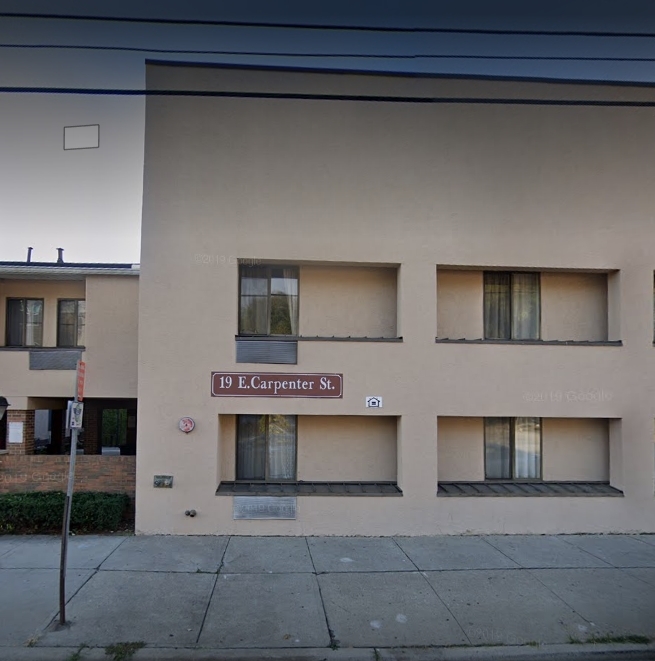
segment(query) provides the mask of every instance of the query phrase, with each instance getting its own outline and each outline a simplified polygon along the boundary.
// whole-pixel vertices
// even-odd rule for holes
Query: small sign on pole
[[[68,418],[69,422],[70,429],[82,429],[83,425],[83,410],[84,404],[80,402],[69,402],[70,409]]]

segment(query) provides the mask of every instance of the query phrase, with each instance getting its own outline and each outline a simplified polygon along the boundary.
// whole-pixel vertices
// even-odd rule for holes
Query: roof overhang
[[[10,262],[0,262],[0,279],[42,279],[65,280],[82,280],[89,276],[99,275],[108,276],[138,276],[140,271],[140,264],[49,264]]]

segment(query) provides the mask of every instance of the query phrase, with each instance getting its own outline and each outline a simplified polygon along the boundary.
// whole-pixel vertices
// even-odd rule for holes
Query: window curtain
[[[268,480],[294,480],[296,473],[296,416],[272,415],[269,418],[268,443]]]
[[[86,312],[85,300],[78,300],[77,303],[77,346],[85,346],[85,310]]]
[[[26,320],[26,335],[25,342],[26,346],[42,346],[43,342],[43,301],[39,300],[28,300],[26,309],[27,313]]]
[[[75,308],[76,302],[71,300],[63,300],[59,302],[59,315],[58,342],[58,346],[63,347],[70,347],[75,346],[76,342],[75,331],[76,313]]]
[[[511,335],[510,318],[510,285],[511,277],[509,273],[499,272],[485,272],[484,277],[484,339],[510,339]]]
[[[539,273],[512,273],[512,339],[539,339],[540,335]]]
[[[266,416],[250,415],[240,415],[238,419],[237,442],[237,479],[244,480],[264,480],[266,476]]]
[[[269,333],[268,322],[269,313],[268,308],[268,272],[266,268],[248,267],[241,266],[241,273],[240,327],[238,332],[246,334],[266,335]]]
[[[292,268],[283,269],[283,275],[284,291],[286,296],[289,315],[291,335],[298,336],[298,274],[296,269]]]
[[[541,475],[541,438],[540,419],[531,417],[517,417],[515,420],[514,443],[514,477],[517,479],[538,479]]]
[[[20,299],[11,299],[7,301],[7,346],[21,346],[23,342],[24,314],[24,305],[25,301]]]
[[[298,285],[297,270],[293,268],[271,269],[271,292],[270,315],[270,335],[297,335],[298,331]]]
[[[484,433],[485,449],[485,479],[511,479],[510,446],[510,418],[496,417],[485,418],[485,429]]]

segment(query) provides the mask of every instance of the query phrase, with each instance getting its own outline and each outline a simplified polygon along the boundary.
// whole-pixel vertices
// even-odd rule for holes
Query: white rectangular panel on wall
[[[233,519],[296,519],[296,497],[240,496],[233,497]]]
[[[99,124],[94,125],[72,126],[64,127],[64,150],[87,149],[99,148]]]

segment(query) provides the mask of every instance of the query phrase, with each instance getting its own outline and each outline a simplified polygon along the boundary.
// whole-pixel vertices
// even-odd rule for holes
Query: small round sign
[[[189,417],[184,417],[179,420],[179,428],[182,432],[187,433],[192,432],[195,426],[195,423],[193,419]]]

